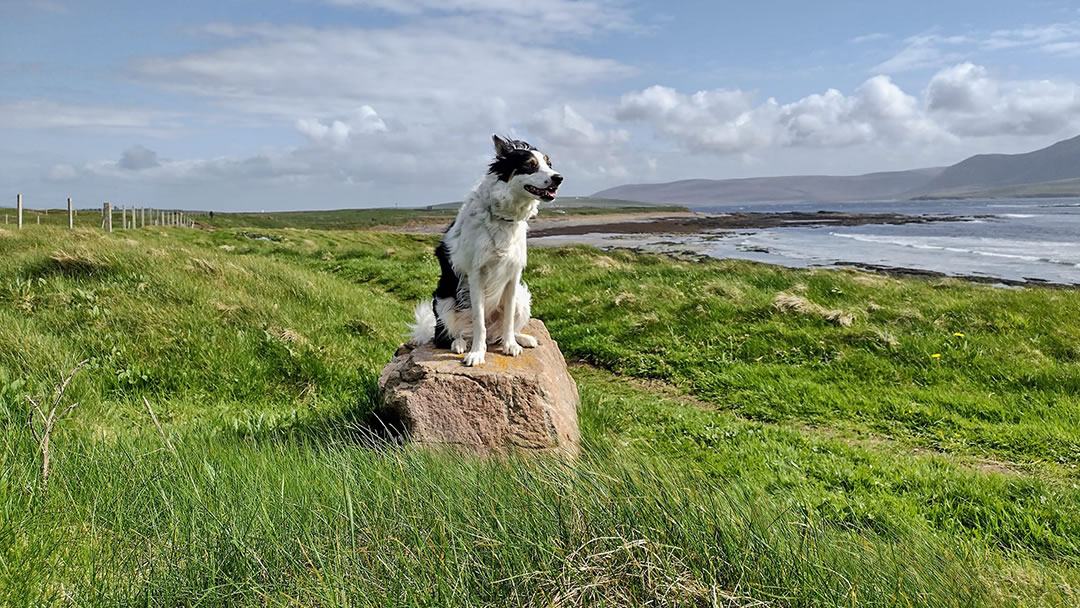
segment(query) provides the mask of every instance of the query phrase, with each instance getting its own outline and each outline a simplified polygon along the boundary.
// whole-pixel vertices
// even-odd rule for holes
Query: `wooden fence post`
[[[72,200],[70,197],[67,199],[68,221],[68,225],[69,229],[73,229],[74,225],[74,213],[72,204]]]
[[[103,220],[104,228],[107,233],[112,233],[112,210],[110,202],[105,202],[103,208]]]
[[[18,229],[22,229],[23,225],[23,208],[22,195],[17,193],[17,223]]]

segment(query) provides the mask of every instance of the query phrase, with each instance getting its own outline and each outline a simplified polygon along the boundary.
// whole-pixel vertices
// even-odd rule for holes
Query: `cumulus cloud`
[[[340,120],[324,123],[315,118],[300,119],[296,121],[296,129],[311,141],[318,144],[328,144],[335,147],[343,147],[354,134],[367,134],[387,131],[387,126],[371,106],[363,105],[352,116],[344,121]]]
[[[971,63],[963,63],[938,72],[931,80],[926,91],[926,106],[933,119],[955,134],[968,136],[1019,135],[1043,135],[1061,133],[1080,127],[1080,85],[1043,80],[1035,81],[1000,81],[993,78],[985,68]]]
[[[605,130],[597,128],[594,124],[576,111],[568,103],[558,107],[548,107],[526,122],[530,131],[542,137],[545,143],[571,147],[586,146],[606,146],[622,144],[630,140],[630,133],[624,129]]]
[[[711,90],[685,95],[671,88],[658,85],[623,95],[614,114],[619,121],[647,123],[658,134],[676,139],[689,148],[697,151],[732,152],[769,145],[774,134],[759,127],[770,122],[769,115],[775,116],[777,109],[775,101],[770,99],[757,107],[753,106],[754,94],[739,90]]]
[[[675,141],[690,151],[722,154],[741,153],[769,147],[839,147],[875,143],[904,143],[941,141],[963,136],[983,137],[1005,135],[1069,135],[1080,126],[1080,84],[1045,81],[1010,81],[994,79],[985,68],[967,62],[938,71],[919,97],[905,92],[886,75],[873,76],[858,87],[851,96],[834,89],[781,105],[772,97],[758,104],[750,93],[739,90],[702,91],[689,95],[659,85],[624,95],[614,116],[621,121],[645,123],[658,135]]]
[[[121,158],[116,164],[119,168],[131,171],[137,171],[160,166],[156,152],[141,145],[136,145],[124,151]]]

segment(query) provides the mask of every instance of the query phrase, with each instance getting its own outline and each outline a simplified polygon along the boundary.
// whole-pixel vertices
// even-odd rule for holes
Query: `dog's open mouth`
[[[528,192],[547,202],[554,200],[557,193],[557,187],[553,187],[546,189],[539,188],[526,184],[523,188]]]

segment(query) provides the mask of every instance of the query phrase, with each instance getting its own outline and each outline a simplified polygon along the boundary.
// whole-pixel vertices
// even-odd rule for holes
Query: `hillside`
[[[1080,178],[1080,135],[1036,151],[1020,154],[988,154],[976,155],[949,167],[915,192],[915,194],[940,196],[953,193],[960,194],[971,191]]]
[[[594,195],[669,204],[703,205],[742,202],[769,202],[802,201],[836,202],[922,198],[1063,196],[1080,195],[1080,189],[1073,180],[1080,180],[1080,135],[1036,151],[1020,154],[988,154],[976,155],[949,167],[869,174],[857,176],[789,176],[722,180],[696,179],[654,184],[628,184],[601,191]]]
[[[526,274],[535,307],[570,362],[581,393],[582,458],[569,465],[533,457],[493,461],[377,443],[367,425],[378,373],[400,342],[413,307],[439,276],[431,236],[348,230],[151,229],[116,232],[37,225],[0,233],[0,606],[166,606],[903,606],[907,607],[1074,606],[1080,602],[1080,445],[1077,292],[1036,288],[1007,290],[949,280],[896,279],[855,271],[780,268],[734,260],[681,261],[662,256],[577,247],[532,249]],[[59,377],[84,359],[88,362],[67,388],[50,448],[52,473],[42,489],[39,446],[27,425],[27,396],[50,396]]]
[[[1005,186],[993,188],[946,192],[939,192],[913,197],[917,199],[929,200],[957,198],[966,199],[992,199],[1029,198],[1059,198],[1080,197],[1080,178]]]
[[[694,179],[658,184],[629,184],[601,191],[592,196],[620,198],[663,204],[705,205],[731,202],[888,200],[901,197],[906,193],[921,186],[938,174],[942,169],[932,168],[907,171],[874,173],[856,176],[802,176],[751,178],[724,180]]]

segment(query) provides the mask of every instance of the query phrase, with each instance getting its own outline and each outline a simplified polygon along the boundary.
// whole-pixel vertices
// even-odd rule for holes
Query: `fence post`
[[[112,210],[110,202],[105,202],[103,208],[103,222],[105,230],[108,234],[112,232]]]
[[[69,229],[73,229],[74,225],[74,213],[72,204],[72,200],[70,197],[67,199],[68,221],[68,225]]]
[[[17,193],[17,221],[18,229],[22,230],[23,224],[23,208],[22,195]]]

